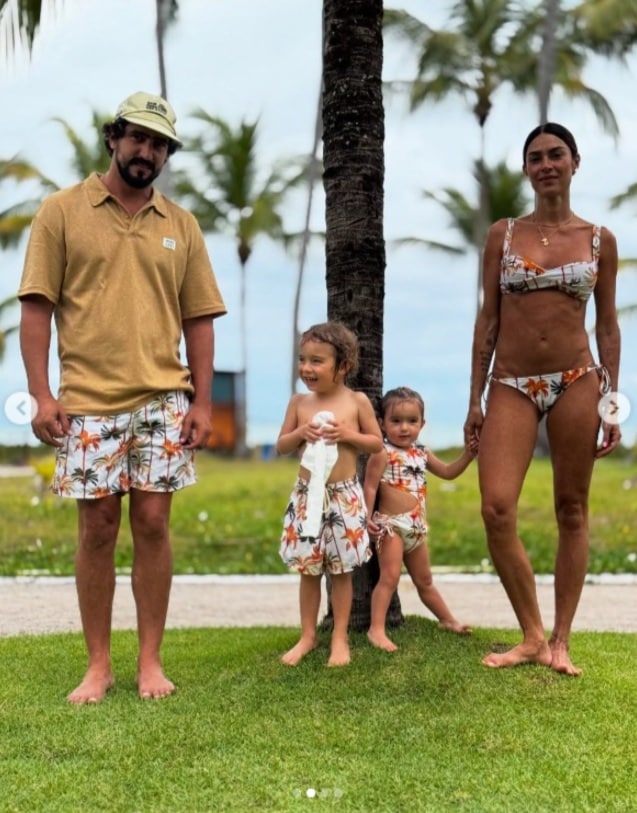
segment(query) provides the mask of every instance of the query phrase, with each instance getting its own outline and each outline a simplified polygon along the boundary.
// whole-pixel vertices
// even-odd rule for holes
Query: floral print
[[[326,484],[325,504],[319,535],[315,538],[303,536],[303,524],[307,514],[308,479],[298,478],[286,510],[280,548],[280,556],[288,567],[303,574],[319,576],[326,572],[333,574],[347,573],[364,563],[371,557],[367,527],[367,515],[361,486],[358,478]]]
[[[195,482],[194,451],[181,448],[179,437],[183,420],[189,408],[188,396],[182,391],[159,393],[151,402],[133,412],[107,416],[71,416],[71,432],[58,451],[52,489],[55,494],[78,499],[95,499],[118,493],[126,493],[132,489],[159,492],[172,492]]]

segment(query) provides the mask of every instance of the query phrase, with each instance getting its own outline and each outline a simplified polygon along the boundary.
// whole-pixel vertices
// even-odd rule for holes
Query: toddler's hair
[[[387,391],[382,398],[380,409],[380,418],[384,419],[388,410],[393,404],[406,401],[414,401],[418,403],[421,413],[421,417],[424,421],[424,413],[425,409],[424,402],[420,394],[414,390],[407,387],[399,387]]]
[[[329,344],[334,348],[335,356],[335,369],[339,371],[344,364],[347,368],[348,374],[353,373],[358,369],[359,355],[359,346],[356,334],[342,323],[331,321],[310,326],[301,336],[299,344],[302,345],[309,341],[315,341]]]

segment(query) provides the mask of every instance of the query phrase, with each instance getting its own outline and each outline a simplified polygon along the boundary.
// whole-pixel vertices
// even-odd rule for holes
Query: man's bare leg
[[[281,656],[281,663],[290,666],[296,666],[300,661],[304,657],[317,646],[317,636],[316,632],[321,595],[321,576],[316,576],[301,574],[299,590],[299,596],[301,627],[301,637],[297,644]]]
[[[352,574],[347,572],[342,574],[332,574],[332,591],[331,595],[333,614],[333,626],[330,655],[328,662],[329,667],[343,666],[350,663],[350,652],[348,634],[348,630],[353,594]]]
[[[78,705],[100,703],[114,683],[111,666],[110,643],[112,608],[115,586],[114,553],[121,517],[121,497],[113,495],[101,499],[89,500],[78,500],[78,516],[79,534],[78,547],[75,559],[77,593],[84,636],[88,653],[88,667],[82,682],[66,697],[69,702]]]
[[[134,545],[134,556],[132,576],[132,586],[137,612],[139,652],[137,680],[139,696],[143,699],[156,699],[168,696],[175,690],[175,686],[164,674],[161,662],[160,651],[166,622],[172,578],[172,554],[169,536],[169,522],[172,494],[131,490],[130,495],[130,522]]]

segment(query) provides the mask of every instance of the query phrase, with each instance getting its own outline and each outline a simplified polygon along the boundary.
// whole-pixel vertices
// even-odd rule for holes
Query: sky
[[[422,193],[451,187],[476,200],[472,166],[479,154],[480,134],[467,101],[458,96],[410,115],[403,99],[386,99],[385,190],[385,237],[387,241],[384,365],[384,388],[405,385],[420,391],[427,405],[427,423],[421,437],[433,449],[460,444],[468,400],[471,342],[476,309],[477,256],[452,257],[423,247],[396,247],[391,241],[407,236],[458,244],[442,208]],[[167,93],[178,115],[177,133],[189,135],[199,131],[192,113],[199,107],[233,124],[259,119],[261,165],[264,173],[279,159],[306,154],[311,150],[321,74],[321,0],[181,0],[179,20],[166,39]],[[23,51],[0,63],[0,97],[3,103],[0,160],[18,156],[32,162],[63,187],[76,181],[69,164],[73,152],[56,117],[68,122],[83,138],[92,140],[91,112],[113,113],[120,101],[136,90],[158,92],[159,84],[154,35],[155,0],[110,0],[106,14],[102,0],[64,0],[44,21],[29,59]],[[637,181],[637,101],[634,91],[637,55],[620,67],[596,59],[585,72],[585,81],[608,99],[621,127],[617,143],[601,129],[588,105],[553,94],[549,117],[568,126],[576,136],[583,161],[570,193],[576,214],[607,226],[617,236],[620,258],[637,258],[636,203],[611,211],[608,200]],[[248,375],[248,442],[253,445],[275,441],[290,394],[293,297],[299,257],[260,237],[247,267]],[[205,238],[229,314],[216,321],[216,369],[230,371],[240,368],[239,266],[233,239],[222,234]],[[485,129],[486,160],[493,163],[504,159],[514,169],[520,168],[522,143],[537,121],[537,105],[534,97],[518,98],[504,88],[495,94],[494,106]],[[310,247],[301,299],[301,328],[326,319],[324,247],[318,242]],[[636,407],[622,427],[625,444],[637,439],[637,365],[633,351],[637,334],[637,318],[622,323],[623,340],[620,391]],[[13,393],[27,389],[16,337],[11,335],[0,371],[0,408]],[[20,280],[25,242],[17,250],[0,253],[0,300],[15,293]],[[435,27],[445,26],[451,0],[405,0],[399,5]],[[388,40],[385,45],[384,79],[414,78],[413,60],[405,49]],[[0,443],[31,443],[30,426],[11,423],[0,409]],[[618,277],[618,306],[637,303],[637,271],[625,270]],[[302,229],[306,200],[299,194],[284,208],[284,226],[289,232]],[[0,187],[0,211],[25,197],[24,190]],[[321,189],[317,190],[311,226],[324,229],[324,202]],[[19,311],[3,316],[3,327],[18,321]],[[51,377],[57,382],[56,359],[51,360]],[[176,168],[184,157],[178,153],[171,160]],[[591,304],[588,322],[594,324],[594,309]]]

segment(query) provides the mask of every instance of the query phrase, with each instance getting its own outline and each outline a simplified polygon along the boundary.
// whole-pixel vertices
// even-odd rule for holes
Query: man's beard
[[[136,189],[144,189],[151,185],[159,175],[161,170],[157,171],[155,165],[150,162],[143,161],[140,159],[132,159],[126,166],[118,160],[115,161],[121,178],[130,186]],[[135,172],[135,166],[142,166],[150,170],[150,174],[138,176]]]

